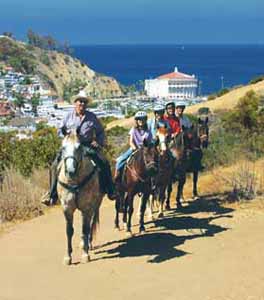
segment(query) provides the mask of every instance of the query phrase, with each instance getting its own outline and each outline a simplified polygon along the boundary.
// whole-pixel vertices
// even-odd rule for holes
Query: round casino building
[[[174,71],[174,72],[162,75],[154,79],[145,80],[145,90],[148,96],[160,99],[179,99],[183,100],[192,99],[197,96],[198,84],[198,79],[194,75],[190,75],[179,72],[177,66]]]

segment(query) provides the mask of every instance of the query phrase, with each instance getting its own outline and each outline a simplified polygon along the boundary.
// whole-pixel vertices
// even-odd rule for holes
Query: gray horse
[[[81,262],[85,263],[90,260],[89,253],[89,246],[99,222],[99,209],[103,198],[103,194],[100,190],[99,182],[98,169],[90,157],[86,153],[86,149],[81,145],[77,132],[72,132],[64,138],[62,145],[62,160],[58,167],[58,194],[63,210],[66,222],[67,244],[67,253],[64,258],[64,264],[69,265],[72,263],[72,238],[74,233],[73,222],[74,213],[76,209],[80,210],[82,215],[82,242],[81,240],[82,253]]]

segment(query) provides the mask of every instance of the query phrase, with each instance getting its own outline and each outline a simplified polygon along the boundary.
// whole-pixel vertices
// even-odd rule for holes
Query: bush
[[[217,95],[213,94],[211,95],[209,95],[207,99],[208,101],[216,99]]]
[[[207,115],[211,112],[210,111],[209,107],[202,107],[198,109],[198,114],[201,115]]]
[[[254,84],[259,82],[263,80],[264,80],[264,75],[261,75],[257,77],[252,79],[252,81],[251,79],[249,83],[251,84]]]
[[[50,66],[51,64],[49,57],[46,53],[42,53],[40,57],[41,64],[42,63],[45,65]]]

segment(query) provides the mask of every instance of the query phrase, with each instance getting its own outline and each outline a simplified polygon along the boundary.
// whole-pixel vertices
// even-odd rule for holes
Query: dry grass
[[[43,214],[43,208],[40,202],[41,195],[47,190],[47,171],[35,171],[31,177],[27,179],[15,171],[13,170],[8,170],[5,175],[3,186],[3,191],[0,192],[0,223],[13,221],[20,220],[24,220],[32,218]]]
[[[228,194],[227,200],[232,200],[232,201],[252,199],[259,196],[264,194],[264,158],[256,162],[251,162],[244,160],[239,161],[234,165],[225,168],[221,167],[215,169],[209,172],[199,175],[198,188],[201,195],[212,194]],[[184,190],[184,196],[188,198],[192,196],[192,185],[191,178],[188,178],[187,183]]]

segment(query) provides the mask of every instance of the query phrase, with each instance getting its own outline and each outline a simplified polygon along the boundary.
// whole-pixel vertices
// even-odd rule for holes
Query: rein
[[[127,166],[126,166],[129,171],[130,169],[130,171],[132,174],[133,175],[143,183],[146,181],[135,171],[135,170],[130,167],[129,167],[128,163]]]
[[[93,161],[92,160],[93,166],[94,166],[92,171],[91,172],[91,173],[84,177],[84,179],[78,184],[70,184],[63,182],[59,180],[58,183],[66,189],[72,193],[74,193],[76,194],[80,192],[80,188],[81,189],[90,181],[97,170],[97,166],[95,165]],[[74,159],[77,163],[77,166],[79,166],[79,164],[76,159],[76,158],[72,156],[69,156],[64,159],[64,161],[65,163],[67,159],[70,158]]]

